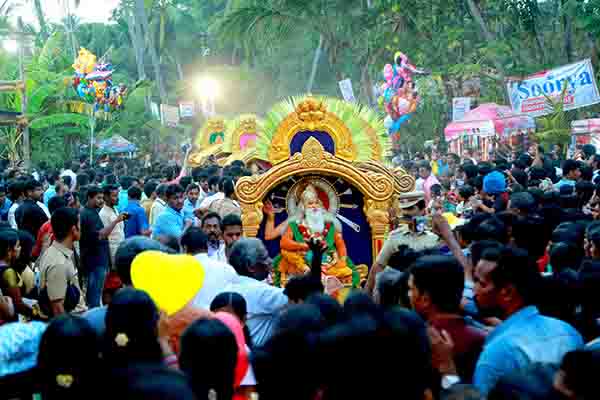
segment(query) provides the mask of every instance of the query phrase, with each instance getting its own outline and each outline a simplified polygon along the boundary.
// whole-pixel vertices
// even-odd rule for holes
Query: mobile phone
[[[414,222],[415,232],[417,233],[421,233],[425,232],[427,220],[427,218],[423,216],[418,216],[414,217]]]
[[[126,212],[121,213],[124,215],[124,220],[128,220],[130,218],[130,214]]]

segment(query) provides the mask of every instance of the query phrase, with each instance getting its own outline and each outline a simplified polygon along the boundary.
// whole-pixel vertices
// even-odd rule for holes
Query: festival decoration
[[[165,311],[169,316],[178,312],[189,303],[203,286],[205,277],[205,272],[203,267],[197,259],[188,255],[171,255],[156,251],[147,251],[137,256],[132,263],[131,274],[132,281],[135,288],[146,291],[156,303],[158,308]]]
[[[86,102],[94,105],[95,112],[101,109],[106,112],[110,112],[122,108],[123,100],[127,93],[127,87],[122,84],[117,85],[113,84],[112,77],[114,70],[112,64],[103,61],[97,62],[96,56],[85,48],[81,48],[79,52],[78,57],[73,65],[75,71],[72,83],[74,89],[80,98]]]
[[[321,132],[317,135],[329,135],[335,144],[334,148],[327,149],[337,156],[348,161],[362,161],[375,160],[383,162],[390,149],[390,142],[383,121],[374,111],[365,106],[332,98],[307,96],[309,97],[292,97],[273,106],[266,116],[262,125],[263,129],[256,138],[256,153],[258,159],[267,160],[274,165],[286,161],[295,152],[301,149],[294,143],[288,142],[292,133],[300,126],[309,126],[311,131]]]
[[[412,79],[412,74],[424,75],[428,73],[425,70],[419,69],[410,63],[408,57],[403,53],[398,51],[394,57],[394,64],[386,64],[383,70],[384,81],[378,88],[379,93],[378,103],[385,108],[387,115],[384,123],[390,135],[396,133],[400,128],[403,123],[409,120],[416,109],[420,101],[415,85]]]

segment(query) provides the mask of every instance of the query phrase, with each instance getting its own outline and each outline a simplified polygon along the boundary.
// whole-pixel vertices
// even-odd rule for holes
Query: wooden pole
[[[21,112],[23,116],[26,116],[27,108],[28,105],[27,96],[26,77],[24,57],[25,49],[25,39],[24,35],[19,35],[18,57],[19,63],[19,73],[20,79],[23,84],[21,92]],[[23,159],[25,168],[29,169],[31,166],[31,152],[29,128],[26,124],[23,129],[22,146]]]

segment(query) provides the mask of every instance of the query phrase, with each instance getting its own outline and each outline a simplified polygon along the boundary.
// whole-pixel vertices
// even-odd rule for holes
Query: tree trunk
[[[127,11],[128,24],[128,28],[129,34],[134,50],[138,75],[138,80],[146,80],[146,75],[144,65],[144,47],[143,36],[141,35],[140,28],[135,18],[131,12]]]
[[[167,104],[167,93],[161,73],[160,60],[154,42],[154,38],[149,29],[148,19],[145,8],[144,0],[135,0],[135,18],[143,28],[144,36],[148,38],[148,46],[158,88],[161,104]]]
[[[49,36],[44,14],[43,9],[41,4],[41,0],[34,0],[34,4],[35,12],[38,22],[40,26],[40,35],[43,41],[45,42],[48,38]]]
[[[231,65],[236,65],[237,63],[237,56],[239,49],[239,48],[236,44],[232,52],[231,61]]]
[[[479,26],[487,42],[494,42],[496,39],[489,29],[484,19],[478,6],[474,0],[466,0],[471,14]],[[505,71],[499,60],[495,58],[491,61],[494,63],[495,67],[501,75],[503,80],[506,76]]]
[[[587,41],[590,48],[591,57],[593,65],[597,68],[599,61],[599,53],[598,48],[596,44],[596,40],[593,34],[589,33],[585,34],[586,41]]]
[[[563,16],[564,32],[564,40],[565,52],[567,59],[569,63],[573,60],[573,54],[572,31],[572,22],[570,17],[566,15]]]
[[[311,94],[314,84],[318,67],[322,53],[324,41],[324,37],[321,33],[319,37],[319,42],[315,52],[312,65],[311,72],[307,86],[307,92]]]

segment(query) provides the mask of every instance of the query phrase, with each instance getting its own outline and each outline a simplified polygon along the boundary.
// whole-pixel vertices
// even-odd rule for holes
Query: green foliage
[[[147,151],[159,139],[173,135],[182,140],[204,122],[202,116],[180,130],[165,129],[150,116],[149,102],[159,102],[159,95],[170,104],[197,98],[195,83],[202,76],[212,76],[220,83],[220,94],[216,104],[218,113],[230,119],[245,113],[254,113],[260,117],[282,100],[305,92],[314,68],[315,76],[312,92],[316,95],[340,97],[338,80],[350,77],[359,103],[371,105],[375,118],[384,117],[373,96],[372,87],[380,79],[383,65],[392,61],[395,51],[402,50],[415,65],[431,70],[431,76],[418,81],[422,104],[400,131],[402,150],[419,150],[425,140],[441,137],[451,114],[451,98],[465,95],[465,81],[480,82],[477,102],[507,103],[503,78],[509,76],[521,76],[567,63],[569,50],[573,59],[591,58],[599,72],[600,0],[427,0],[144,0],[149,26],[140,48],[144,58],[141,69],[151,81],[140,89],[132,90],[140,75],[129,24],[134,0],[122,0],[109,23],[84,23],[72,15],[60,23],[43,22],[46,27],[37,32],[42,20],[38,14],[38,27],[26,26],[22,29],[37,34],[26,59],[28,107],[26,114],[32,123],[31,138],[34,160],[60,161],[60,157],[74,155],[81,144],[88,142],[89,130],[85,115],[70,114],[65,104],[79,100],[68,82],[72,75],[72,47],[84,46],[99,56],[106,55],[116,68],[115,81],[125,83],[132,89],[124,110],[107,119],[98,119],[96,130],[100,138],[118,133]],[[551,140],[564,139],[564,122],[555,114],[539,121],[541,131]],[[0,81],[18,78],[17,58],[0,50]],[[149,39],[153,39],[167,93],[164,99],[157,86]],[[0,93],[0,109],[19,110],[20,96],[10,93]],[[0,0],[0,30],[10,27],[11,6],[13,2]],[[576,112],[564,113],[569,118],[594,116],[600,106],[593,106]],[[491,40],[484,35],[481,23],[473,14],[472,3],[478,8]],[[323,42],[321,54],[317,50],[321,37]],[[37,6],[45,1],[29,1]]]
[[[546,106],[552,110],[550,114],[537,118],[536,122],[538,128],[536,136],[542,144],[548,148],[552,145],[559,144],[566,147],[569,143],[571,138],[571,122],[574,118],[574,113],[564,110],[564,101],[567,91],[568,85],[565,84],[563,90],[558,98],[551,98],[546,95]]]

